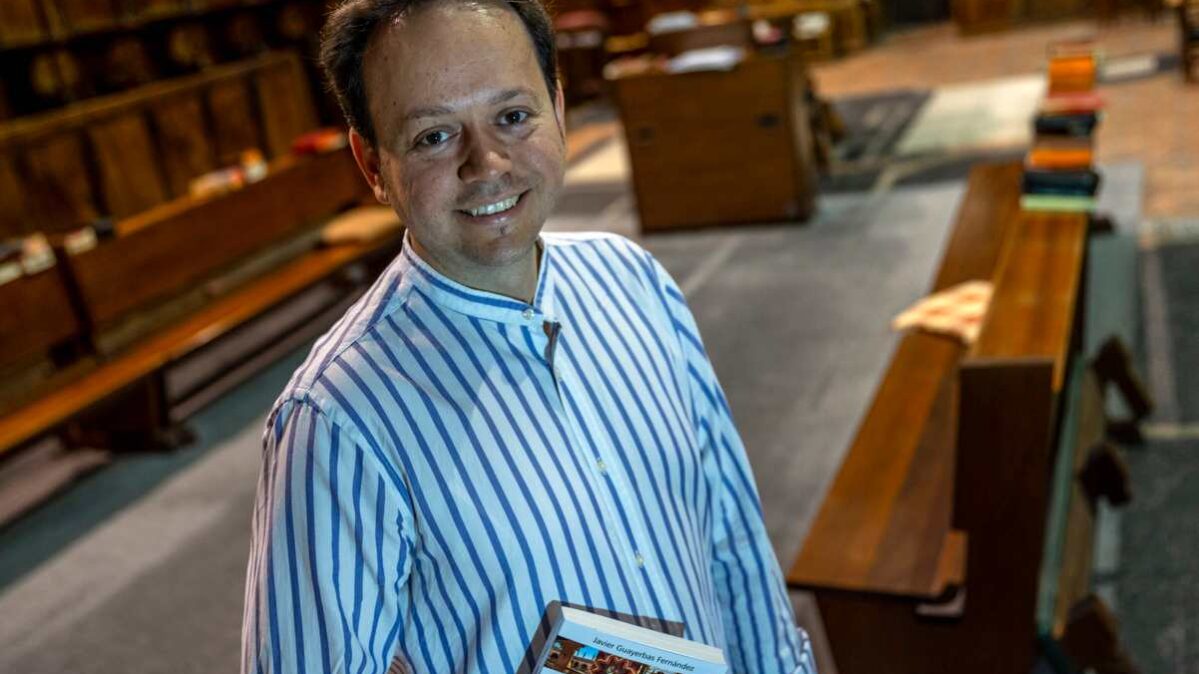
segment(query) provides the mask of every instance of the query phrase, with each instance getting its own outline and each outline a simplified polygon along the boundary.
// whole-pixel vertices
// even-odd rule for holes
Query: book
[[[1050,144],[1043,142],[1043,138],[1038,138],[1037,142],[1029,152],[1026,161],[1026,167],[1032,169],[1067,170],[1089,170],[1093,163],[1093,149],[1085,145]]]
[[[1073,92],[1087,92],[1094,88],[1097,72],[1097,66],[1094,58],[1090,56],[1067,56],[1051,59],[1048,68],[1049,94]]]
[[[1101,96],[1093,92],[1084,93],[1061,93],[1047,96],[1041,103],[1040,112],[1047,114],[1062,114],[1094,112],[1104,109],[1105,101]]]
[[[1037,134],[1061,136],[1088,137],[1092,135],[1098,122],[1098,116],[1094,111],[1085,113],[1063,114],[1038,114],[1034,121],[1034,129]]]
[[[1094,195],[1097,191],[1100,184],[1100,175],[1092,170],[1070,171],[1034,170],[1030,169],[1025,171],[1022,178],[1022,192],[1038,194],[1071,194]]]
[[[1096,204],[1096,198],[1086,196],[1069,196],[1026,194],[1021,197],[1021,206],[1023,210],[1030,211],[1073,213],[1084,213],[1094,211]]]
[[[717,648],[578,609],[553,603],[549,608],[550,632],[546,647],[533,671],[537,674],[726,674],[730,671],[722,652]]]

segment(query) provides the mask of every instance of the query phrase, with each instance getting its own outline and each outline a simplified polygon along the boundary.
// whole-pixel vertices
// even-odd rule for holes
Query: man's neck
[[[452,269],[427,252],[413,237],[409,236],[407,242],[418,257],[443,275],[467,287],[508,297],[530,304],[534,301],[539,275],[544,242],[539,237],[534,246],[524,257],[503,268],[471,266],[462,266]]]

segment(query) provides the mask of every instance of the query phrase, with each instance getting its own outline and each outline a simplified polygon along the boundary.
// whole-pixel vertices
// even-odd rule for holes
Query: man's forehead
[[[376,70],[393,70],[397,68],[435,70],[466,66],[495,59],[494,49],[502,49],[521,56],[532,55],[532,45],[518,15],[503,3],[457,2],[450,0],[435,0],[420,5],[380,26],[370,41],[365,57],[365,67],[378,66]]]
[[[412,110],[439,107],[458,107],[483,102],[502,93],[520,89],[534,90],[541,80],[540,71],[531,42],[518,16],[501,3],[455,2],[443,0],[433,2],[401,16],[381,28],[371,41],[365,59],[365,73],[372,99],[378,96],[391,112],[407,116]]]

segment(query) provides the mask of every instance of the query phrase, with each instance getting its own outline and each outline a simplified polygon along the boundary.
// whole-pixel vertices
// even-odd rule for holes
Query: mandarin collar
[[[416,292],[443,308],[474,317],[508,324],[535,325],[556,320],[552,312],[553,258],[550,245],[539,236],[540,258],[536,291],[531,304],[500,294],[468,287],[440,273],[419,256],[410,245],[409,233],[405,233],[402,249],[397,261],[401,278],[400,291],[404,297]]]

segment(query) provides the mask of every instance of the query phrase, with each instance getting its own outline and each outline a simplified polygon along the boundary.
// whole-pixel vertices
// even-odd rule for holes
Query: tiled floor
[[[946,85],[993,79],[1042,71],[1047,47],[1052,41],[1092,35],[1111,59],[1141,54],[1174,52],[1177,44],[1177,28],[1171,15],[1156,23],[1134,16],[1107,25],[1089,21],[1064,22],[966,38],[959,36],[951,24],[938,25],[891,36],[882,44],[848,58],[814,66],[814,75],[821,94],[833,98],[909,88],[930,89]],[[1199,216],[1199,85],[1185,85],[1177,72],[1166,72],[1148,78],[1099,87],[1109,104],[1097,141],[1098,159],[1104,163],[1132,160],[1142,161],[1147,169],[1145,216],[1152,219],[1173,219]]]

